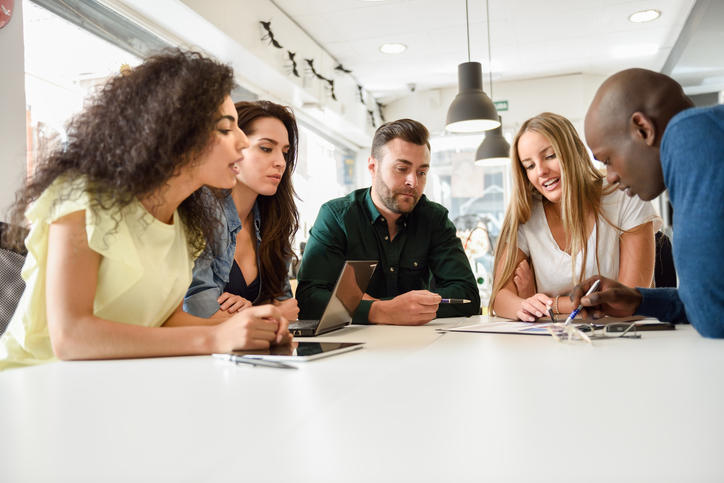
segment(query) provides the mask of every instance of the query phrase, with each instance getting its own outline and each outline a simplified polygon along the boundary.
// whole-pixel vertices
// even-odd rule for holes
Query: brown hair
[[[18,193],[10,214],[14,227],[24,226],[24,214],[29,204],[38,198],[48,186],[60,176],[85,177],[92,209],[110,210],[116,219],[120,220],[120,211],[134,200],[161,188],[183,166],[193,162],[208,146],[213,134],[220,106],[234,86],[232,68],[193,52],[174,49],[149,58],[140,65],[109,80],[83,111],[71,120],[67,128],[67,142],[54,150],[41,160],[29,181]],[[208,190],[198,190],[180,204],[178,210],[186,229],[192,253],[199,253],[206,243],[213,240],[218,222]],[[11,235],[11,241],[16,244],[22,243],[20,230],[16,228]],[[78,193],[66,192],[56,202],[70,198]]]
[[[261,221],[261,241],[258,250],[260,264],[259,271],[263,281],[258,300],[267,301],[282,295],[287,271],[287,264],[294,256],[291,247],[293,238],[298,228],[298,211],[294,200],[296,196],[291,179],[296,163],[298,147],[298,130],[294,114],[290,108],[264,100],[253,102],[239,102],[235,104],[238,115],[238,126],[248,135],[253,134],[252,123],[261,118],[275,118],[283,123],[288,133],[289,149],[285,156],[286,168],[276,192],[273,196],[258,195],[257,200]]]
[[[419,122],[411,119],[400,119],[395,121],[384,123],[375,132],[372,143],[371,154],[373,158],[380,160],[382,156],[381,148],[394,139],[399,138],[405,141],[418,145],[425,145],[430,151],[429,132],[425,126]]]

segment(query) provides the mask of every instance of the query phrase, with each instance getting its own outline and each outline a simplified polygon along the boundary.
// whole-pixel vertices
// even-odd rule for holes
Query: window
[[[509,166],[506,162],[502,164],[482,167],[476,166],[473,161],[477,148],[482,140],[482,134],[474,135],[450,135],[431,138],[431,166],[426,193],[429,198],[445,206],[449,211],[449,217],[454,223],[478,283],[482,303],[486,305],[492,288],[493,274],[494,246],[501,229],[507,203],[507,194],[510,183]]]
[[[37,3],[49,3],[56,13],[66,2],[34,2],[23,0],[23,7],[25,55],[26,113],[29,146],[28,173],[32,173],[33,166],[39,155],[49,150],[57,143],[66,140],[66,124],[72,116],[82,110],[85,101],[108,77],[118,73],[122,65],[136,66],[141,62],[140,56],[130,52],[67,20]],[[91,23],[90,18],[87,14],[84,18],[76,17],[79,22]],[[70,16],[82,14],[79,10],[62,12]],[[77,2],[68,2],[78,8]]]

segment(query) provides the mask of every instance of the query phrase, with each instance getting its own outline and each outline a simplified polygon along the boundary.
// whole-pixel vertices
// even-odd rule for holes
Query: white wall
[[[26,172],[26,139],[24,71],[24,56],[22,10],[22,1],[18,0],[14,4],[15,11],[11,20],[0,32],[0,39],[2,66],[0,73],[0,174],[0,220],[7,221],[7,211],[14,199],[15,193],[22,185]]]
[[[583,119],[596,90],[605,79],[605,76],[582,74],[575,74],[565,76],[549,77],[536,79],[494,83],[494,100],[508,100],[509,110],[500,113],[503,119],[503,131],[515,133],[520,125],[529,118],[544,111],[550,111],[566,116],[583,135]],[[388,104],[385,110],[385,118],[390,119],[409,117],[424,123],[433,134],[442,134],[448,107],[457,93],[457,87],[416,92]],[[490,93],[486,82],[486,94]]]
[[[330,135],[338,137],[342,143],[354,148],[369,145],[371,138],[366,106],[359,102],[356,83],[350,76],[334,71],[335,64],[333,59],[269,0],[240,1],[236,0],[153,0],[101,0],[106,4],[146,26],[158,33],[167,34],[172,43],[182,43],[189,47],[201,49],[223,61],[231,64],[243,86],[261,97],[292,106],[299,118],[311,120],[329,131]],[[305,57],[315,59],[315,69],[324,76],[335,80],[336,102],[327,94],[325,82],[305,74],[306,70]],[[260,39],[264,34],[259,20],[271,21],[272,30],[284,49],[276,49]],[[297,66],[302,78],[293,77],[288,71],[287,49],[296,52]]]

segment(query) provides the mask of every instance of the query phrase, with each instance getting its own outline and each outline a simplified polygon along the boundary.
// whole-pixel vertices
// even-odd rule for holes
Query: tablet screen
[[[298,361],[311,360],[336,354],[358,349],[363,347],[363,343],[312,342],[294,342],[290,345],[278,346],[273,346],[269,350],[261,351],[232,351],[233,354],[241,355],[252,358],[260,358],[278,360],[294,360]]]

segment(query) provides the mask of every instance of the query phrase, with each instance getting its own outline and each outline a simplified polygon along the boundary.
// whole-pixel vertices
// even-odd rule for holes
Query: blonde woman
[[[547,314],[550,308],[557,314],[572,312],[573,308],[568,296],[574,286],[589,277],[599,275],[614,279],[628,286],[650,286],[653,278],[655,249],[654,234],[661,223],[651,204],[616,189],[619,185],[607,185],[602,174],[595,168],[584,145],[570,121],[559,115],[546,112],[527,120],[516,135],[511,150],[514,189],[495,252],[495,273],[490,308],[496,315],[526,321],[533,321]]]

